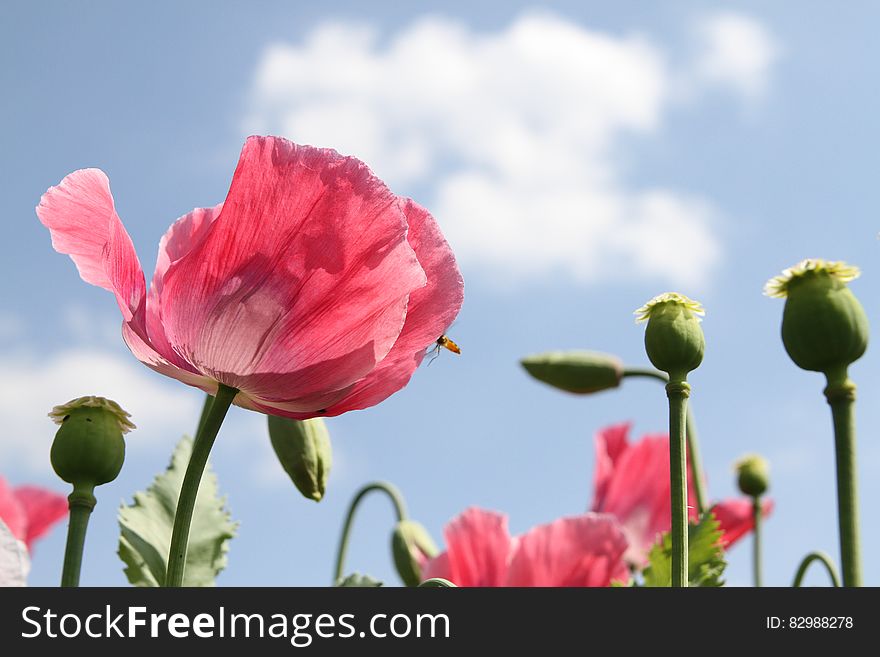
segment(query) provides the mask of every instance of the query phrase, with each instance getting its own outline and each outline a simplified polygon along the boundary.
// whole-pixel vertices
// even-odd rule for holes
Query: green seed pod
[[[282,466],[303,496],[317,502],[323,498],[332,462],[332,449],[329,433],[322,417],[301,421],[269,415],[268,420],[269,436],[276,454]]]
[[[420,523],[408,520],[398,522],[392,534],[392,555],[398,573],[405,585],[412,587],[419,586],[421,579],[422,568],[426,561],[435,557],[438,553],[438,549],[427,531]]]
[[[536,379],[564,391],[581,394],[587,394],[618,387],[623,376],[623,363],[615,356],[597,352],[575,350],[550,352],[525,357],[520,362],[529,374]]]
[[[647,354],[652,364],[658,369],[667,373],[671,382],[682,382],[686,380],[687,374],[701,364],[705,348],[705,340],[700,324],[700,317],[705,314],[702,305],[678,293],[664,293],[654,298],[635,312],[638,321],[647,321],[645,344]]]
[[[769,489],[769,464],[763,457],[757,454],[749,454],[737,461],[735,465],[738,486],[741,492],[752,497],[757,497],[764,494]]]
[[[94,487],[114,480],[121,470],[125,455],[125,442],[122,435],[135,428],[129,419],[130,415],[114,401],[100,397],[90,396],[79,398],[54,408],[48,416],[60,426],[53,442],[50,455],[53,468],[61,479],[74,485],[74,489],[91,492]]]
[[[868,335],[868,321],[862,306],[846,284],[860,275],[859,269],[841,262],[832,262],[816,259],[807,259],[772,279],[765,285],[765,295],[786,298],[781,330],[783,342],[789,357],[802,369],[824,373],[831,378],[842,376],[848,366],[863,355],[867,347]]]

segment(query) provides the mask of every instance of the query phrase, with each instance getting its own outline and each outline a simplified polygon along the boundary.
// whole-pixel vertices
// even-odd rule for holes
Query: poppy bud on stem
[[[48,417],[60,425],[51,448],[50,457],[53,468],[60,478],[74,486],[68,498],[70,514],[61,583],[61,587],[78,587],[79,583],[83,553],[89,519],[96,502],[94,487],[113,481],[118,475],[124,462],[125,446],[123,435],[135,427],[129,420],[130,415],[115,402],[101,397],[89,396],[79,398],[53,408]]]
[[[297,420],[269,415],[268,420],[269,436],[274,450],[283,468],[303,496],[317,502],[323,499],[332,461],[332,449],[329,433],[323,418],[314,418],[306,420]]]
[[[437,556],[438,550],[432,538],[424,526],[417,522],[410,520],[403,520],[398,522],[393,532],[391,541],[393,558],[397,572],[405,585],[411,587],[418,587],[422,581],[422,570],[426,563]]]
[[[769,466],[766,460],[758,454],[750,454],[740,459],[734,466],[737,473],[737,483],[740,491],[752,498],[752,510],[754,527],[753,532],[753,582],[755,587],[762,587],[762,579],[761,536],[763,510],[762,510],[761,497],[769,487]]]
[[[636,311],[637,321],[647,321],[645,336],[646,353],[654,366],[669,375],[666,391],[669,402],[671,502],[672,587],[688,587],[688,557],[686,449],[687,402],[691,389],[686,375],[701,364],[705,347],[705,341],[699,321],[704,312],[701,305],[677,293],[665,293],[656,297]]]
[[[858,268],[841,262],[833,262],[817,259],[806,259],[766,283],[765,294],[786,299],[782,323],[782,338],[787,353],[801,369],[824,373],[827,383],[824,394],[831,407],[835,440],[841,567],[844,586],[862,586],[861,563],[859,542],[854,405],[856,386],[848,377],[848,367],[865,353],[868,339],[868,322],[862,306],[846,284],[861,275]]]

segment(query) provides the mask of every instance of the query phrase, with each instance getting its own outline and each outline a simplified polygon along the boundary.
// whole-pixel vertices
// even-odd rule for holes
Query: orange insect
[[[439,337],[436,342],[438,353],[440,348],[444,348],[456,354],[461,354],[461,350],[459,346],[452,340],[444,334]]]
[[[461,354],[461,350],[458,344],[444,334],[443,333],[436,341],[432,350],[434,354],[429,363],[429,364],[438,357],[441,350],[446,349],[451,352],[457,354]]]

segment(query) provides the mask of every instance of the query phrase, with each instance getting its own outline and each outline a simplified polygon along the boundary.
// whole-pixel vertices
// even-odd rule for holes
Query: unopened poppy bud
[[[51,448],[50,458],[53,468],[60,478],[74,486],[74,495],[80,492],[94,504],[92,493],[94,487],[113,481],[118,475],[124,462],[125,448],[124,434],[135,428],[129,419],[130,415],[114,401],[96,396],[89,396],[75,399],[65,404],[54,407],[48,416],[56,423],[60,425]]]
[[[669,375],[670,381],[685,381],[688,373],[698,367],[702,363],[705,347],[705,339],[700,325],[701,317],[705,314],[701,305],[685,296],[677,293],[664,293],[654,298],[635,312],[638,322],[647,321],[645,340],[646,353],[654,366]]]
[[[763,457],[757,454],[749,454],[740,459],[735,465],[738,486],[741,492],[752,497],[757,497],[764,494],[769,487],[769,464]]]
[[[318,502],[323,498],[332,462],[332,450],[329,433],[322,418],[316,418],[303,421],[269,415],[268,422],[270,441],[282,466],[303,496]]]
[[[623,373],[623,362],[615,356],[597,352],[575,350],[550,352],[525,357],[520,362],[529,374],[536,379],[562,390],[574,393],[586,394],[619,387]]]
[[[421,588],[456,588],[456,585],[452,582],[446,579],[442,578],[431,578],[417,585]]]
[[[863,307],[846,284],[860,275],[859,268],[840,262],[831,262],[818,259],[807,259],[788,269],[765,285],[765,295],[786,299],[782,323],[782,339],[787,352],[796,365],[806,370],[821,372],[831,376],[842,375],[850,364],[862,356],[867,348],[868,334],[868,323]]]
[[[413,587],[420,585],[422,571],[427,561],[435,557],[438,553],[438,549],[424,526],[417,522],[409,520],[403,520],[397,523],[392,535],[392,555],[398,573],[405,585]]]

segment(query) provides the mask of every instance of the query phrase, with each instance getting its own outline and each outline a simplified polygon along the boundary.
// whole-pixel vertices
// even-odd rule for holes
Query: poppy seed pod
[[[125,454],[125,442],[122,435],[135,428],[129,419],[130,415],[114,401],[100,397],[89,396],[79,398],[53,408],[49,415],[52,420],[60,425],[51,448],[51,461],[53,468],[60,478],[73,485],[75,491],[80,490],[90,495],[94,487],[111,482],[117,477],[123,465]]]
[[[323,419],[317,418],[301,421],[269,415],[268,420],[270,440],[282,466],[303,496],[317,502],[323,498],[332,462],[332,450],[329,433]]]
[[[740,459],[735,465],[737,476],[737,483],[741,492],[752,497],[758,497],[764,494],[769,487],[769,464],[763,457],[757,454],[750,454]]]
[[[412,587],[419,586],[422,580],[422,569],[427,562],[437,556],[438,552],[436,545],[423,525],[417,522],[409,520],[403,520],[398,522],[392,534],[392,554],[396,569],[404,584]]]
[[[654,298],[635,312],[638,322],[647,321],[645,340],[646,352],[652,364],[658,369],[668,374],[671,381],[685,381],[688,373],[698,367],[702,363],[705,347],[705,341],[699,318],[705,313],[701,305],[685,296],[677,293],[664,293]]]
[[[791,359],[802,369],[824,373],[828,376],[838,376],[853,362],[862,356],[867,348],[868,334],[868,321],[862,306],[846,284],[860,275],[858,268],[841,262],[831,262],[818,259],[807,259],[788,269],[765,285],[765,295],[786,298],[781,330],[784,346]]]
[[[623,364],[617,357],[603,353],[587,351],[558,351],[533,355],[524,358],[519,362],[533,378],[565,391],[580,394],[587,394],[618,387],[623,376]]]

